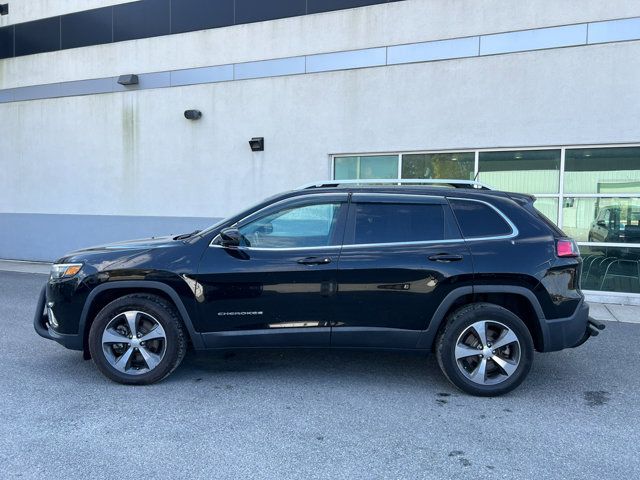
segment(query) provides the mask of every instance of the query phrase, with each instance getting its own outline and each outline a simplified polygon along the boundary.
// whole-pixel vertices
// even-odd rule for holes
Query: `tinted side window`
[[[121,4],[113,7],[113,23],[114,41],[121,41],[153,37],[154,36],[166,35],[170,33],[170,4],[169,0],[143,0],[130,3]]]
[[[304,15],[306,12],[306,0],[272,0],[268,1],[262,0],[236,0],[235,7],[235,20],[236,24],[248,23]]]
[[[234,0],[182,0],[171,2],[171,33],[178,33],[233,25],[234,21]]]
[[[463,234],[465,238],[504,236],[512,233],[512,229],[504,219],[492,208],[486,204],[474,201],[460,200],[449,200],[455,214]]]
[[[287,208],[267,215],[251,222],[239,228],[245,246],[257,248],[290,248],[332,246],[334,233],[337,225],[341,203],[326,203]]]
[[[21,56],[60,50],[60,21],[59,17],[53,17],[15,25],[15,56]]]
[[[14,26],[9,26],[0,28],[0,59],[9,58],[13,56],[14,42]]]
[[[62,16],[61,21],[62,34],[61,37],[62,44],[61,48],[65,49],[109,43],[112,42],[112,8],[106,8],[84,11]]]
[[[308,8],[308,13],[314,13],[331,11],[371,5],[385,3],[387,3],[387,0],[307,0]]]
[[[442,206],[438,204],[408,204],[376,203],[356,203],[354,244],[396,243],[401,242],[432,241],[444,239],[444,214]]]

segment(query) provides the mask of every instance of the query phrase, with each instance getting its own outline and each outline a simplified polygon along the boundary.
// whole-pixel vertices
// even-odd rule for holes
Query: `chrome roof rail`
[[[486,190],[493,190],[491,187],[483,183],[471,180],[445,179],[357,179],[355,180],[330,180],[310,183],[301,186],[296,190],[302,190],[316,188],[325,188],[345,186],[353,186],[398,185],[419,185],[428,186],[433,185],[450,186],[456,188],[472,188]]]

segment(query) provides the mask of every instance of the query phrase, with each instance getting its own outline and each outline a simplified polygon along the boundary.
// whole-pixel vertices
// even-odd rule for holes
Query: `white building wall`
[[[405,0],[399,2],[222,28],[19,57],[0,61],[0,88],[5,88],[113,76],[130,73],[141,73],[242,62],[451,38],[594,21],[640,16],[640,1],[618,0],[482,0]],[[44,0],[22,0],[38,4]]]
[[[0,106],[0,123],[9,126],[0,140],[4,169],[12,174],[0,176],[0,206],[12,212],[128,215],[223,216],[271,194],[311,181],[330,178],[330,154],[340,153],[630,142],[638,141],[640,82],[640,41],[468,59],[231,82],[195,86],[12,103]],[[251,153],[247,141],[254,136],[265,136],[265,152]],[[201,109],[204,118],[195,122],[184,120],[183,111],[190,108]]]

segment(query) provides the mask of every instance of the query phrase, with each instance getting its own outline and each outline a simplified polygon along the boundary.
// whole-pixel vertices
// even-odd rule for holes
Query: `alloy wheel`
[[[120,372],[131,375],[138,375],[146,373],[157,367],[164,357],[166,350],[166,333],[158,321],[152,316],[144,312],[132,310],[119,313],[109,321],[102,335],[102,347],[105,357],[111,366]]]
[[[454,353],[457,366],[463,375],[473,382],[482,385],[495,385],[503,382],[512,376],[516,371],[520,363],[521,353],[520,341],[514,331],[502,323],[489,320],[483,320],[474,323],[463,330],[457,340]]]

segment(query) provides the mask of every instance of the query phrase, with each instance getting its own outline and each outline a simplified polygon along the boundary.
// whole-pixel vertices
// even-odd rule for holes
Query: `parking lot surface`
[[[522,386],[504,398],[482,399],[464,395],[446,382],[433,358],[405,354],[355,351],[241,351],[187,356],[181,367],[162,383],[147,387],[126,387],[108,381],[83,356],[37,336],[31,324],[38,292],[47,277],[43,275],[0,271],[0,478],[318,478],[343,479],[494,478],[640,478],[638,415],[640,411],[640,325],[610,322],[600,336],[577,349],[536,355],[532,372]]]

